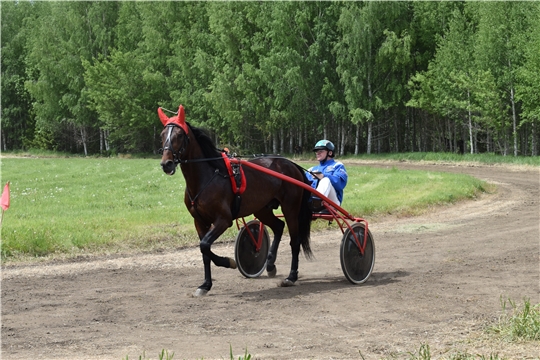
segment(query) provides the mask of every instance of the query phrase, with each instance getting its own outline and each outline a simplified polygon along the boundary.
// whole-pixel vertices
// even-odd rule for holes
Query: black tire
[[[248,278],[254,278],[260,276],[266,267],[269,250],[270,246],[269,241],[269,236],[265,226],[263,228],[262,245],[260,250],[256,252],[256,248],[247,229],[249,229],[256,240],[258,238],[260,229],[260,222],[257,220],[251,220],[246,225],[246,227],[241,228],[236,238],[235,245],[235,258],[238,268],[242,275]]]
[[[367,281],[373,270],[375,259],[375,245],[370,231],[368,230],[367,242],[365,246],[364,255],[362,255],[356,243],[354,236],[350,229],[347,229],[343,236],[340,248],[340,257],[342,270],[346,278],[353,284],[361,284]],[[359,240],[362,245],[365,240],[365,224],[361,223],[354,223],[352,226],[352,230]]]

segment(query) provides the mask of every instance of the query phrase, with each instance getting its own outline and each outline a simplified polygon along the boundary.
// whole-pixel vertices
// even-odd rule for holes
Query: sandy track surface
[[[511,358],[539,358],[538,343],[510,344],[489,339],[483,329],[501,314],[500,297],[520,301],[526,297],[534,303],[540,303],[539,249],[540,233],[540,169],[479,166],[456,166],[436,164],[374,163],[368,165],[468,173],[497,185],[497,192],[479,199],[437,209],[415,218],[384,218],[369,224],[377,247],[374,273],[364,285],[353,286],[345,278],[340,268],[339,249],[342,233],[336,229],[312,233],[312,244],[315,260],[301,259],[299,284],[291,288],[277,287],[278,282],[288,274],[291,255],[285,238],[277,260],[278,278],[244,279],[237,270],[214,268],[214,287],[205,299],[191,296],[204,277],[198,248],[159,254],[94,259],[89,261],[7,265],[2,267],[2,359],[108,359],[137,358],[145,352],[147,357],[157,359],[162,348],[175,353],[174,359],[228,359],[231,345],[236,358],[246,350],[256,359],[377,359],[394,356],[408,357],[407,352],[417,351],[422,343],[429,343],[433,358],[459,351],[488,355],[494,353]],[[231,243],[213,247],[216,253],[233,257],[234,251]]]

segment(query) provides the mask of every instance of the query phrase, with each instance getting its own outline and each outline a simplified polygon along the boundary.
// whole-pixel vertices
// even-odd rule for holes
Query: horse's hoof
[[[237,267],[237,265],[234,259],[230,258],[229,257],[229,262],[231,270],[232,269],[236,269]]]
[[[273,270],[268,270],[267,268],[267,274],[269,278],[274,278],[276,276],[277,272],[277,267],[274,266]]]
[[[201,288],[199,288],[195,291],[194,296],[195,297],[201,297],[205,296],[208,292],[209,291]]]
[[[281,283],[281,287],[290,287],[295,285],[295,282],[292,281],[288,279],[284,279]]]

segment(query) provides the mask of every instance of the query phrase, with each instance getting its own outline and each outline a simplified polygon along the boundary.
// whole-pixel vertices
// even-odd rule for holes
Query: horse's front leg
[[[205,276],[203,284],[199,286],[194,295],[197,296],[205,296],[212,287],[211,266],[211,261],[217,266],[235,269],[236,267],[236,263],[232,258],[218,256],[211,251],[211,246],[216,239],[229,227],[225,221],[221,222],[217,222],[209,228],[211,229],[201,238],[200,244],[200,248],[203,258]],[[199,227],[196,224],[196,226],[199,231]]]
[[[198,287],[194,294],[197,297],[206,295],[211,288],[212,287],[211,270],[211,261],[209,256],[203,254],[202,257],[203,257],[204,271],[204,279],[205,279],[202,285]]]

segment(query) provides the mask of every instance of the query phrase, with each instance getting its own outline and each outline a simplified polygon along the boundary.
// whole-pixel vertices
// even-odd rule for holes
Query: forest
[[[186,111],[186,120],[193,126],[205,128],[220,147],[226,146],[239,153],[292,153],[301,149],[308,152],[318,139],[332,139],[340,155],[404,152],[442,152],[491,153],[512,156],[538,156],[540,115],[540,2],[416,1],[243,1],[239,2],[173,1],[17,1],[1,1],[1,151],[43,149],[85,155],[112,155],[122,153],[157,153],[161,145],[158,106],[173,112],[182,104]]]

